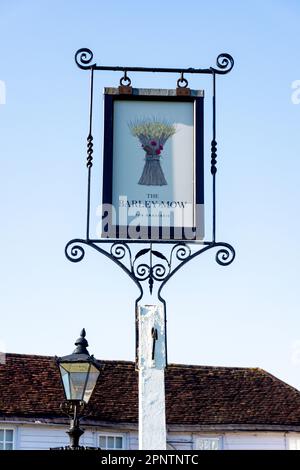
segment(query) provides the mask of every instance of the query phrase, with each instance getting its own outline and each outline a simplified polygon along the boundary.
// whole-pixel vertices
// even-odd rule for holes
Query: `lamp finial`
[[[89,355],[89,353],[86,348],[88,347],[88,343],[86,339],[85,340],[86,332],[84,328],[81,330],[80,337],[76,340],[75,345],[76,347],[74,351],[72,352],[75,354],[85,354]]]

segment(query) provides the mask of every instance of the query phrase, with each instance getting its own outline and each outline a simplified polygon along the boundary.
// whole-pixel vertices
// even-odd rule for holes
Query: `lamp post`
[[[71,418],[70,427],[67,433],[70,438],[70,445],[65,449],[75,450],[80,449],[79,442],[80,438],[84,432],[79,425],[83,412],[92,394],[102,367],[96,360],[87,350],[88,343],[85,338],[86,334],[85,329],[82,329],[80,336],[75,343],[76,347],[72,354],[55,359],[59,368],[62,383],[66,400],[61,405],[61,409]]]

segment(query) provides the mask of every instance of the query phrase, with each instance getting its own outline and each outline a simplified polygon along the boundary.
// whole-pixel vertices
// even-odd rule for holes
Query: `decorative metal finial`
[[[74,351],[73,350],[73,354],[85,354],[89,355],[89,353],[87,349],[86,349],[88,346],[88,342],[85,338],[86,334],[86,332],[84,328],[81,330],[80,337],[76,340],[75,345],[76,347]]]

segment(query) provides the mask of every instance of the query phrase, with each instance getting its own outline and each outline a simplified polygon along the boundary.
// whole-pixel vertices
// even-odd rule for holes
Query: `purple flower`
[[[156,155],[160,155],[161,151],[160,149],[157,149],[155,152]]]
[[[159,147],[161,151],[162,149],[163,151],[163,145],[161,143]]]
[[[149,143],[153,146],[156,146],[157,144],[158,143],[154,140],[153,140]]]

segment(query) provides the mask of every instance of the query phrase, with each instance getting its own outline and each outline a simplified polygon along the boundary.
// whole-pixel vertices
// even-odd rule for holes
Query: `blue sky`
[[[219,52],[228,52],[234,56],[235,66],[232,72],[218,80],[218,239],[232,243],[237,251],[236,261],[229,267],[223,268],[215,264],[213,252],[203,255],[183,268],[166,287],[164,293],[168,303],[168,341],[170,362],[215,365],[261,367],[300,388],[299,250],[299,169],[299,146],[300,106],[292,103],[292,82],[300,79],[299,27],[300,7],[297,1],[184,1],[109,1],[32,1],[0,0],[0,80],[6,84],[6,104],[0,105],[1,213],[0,345],[9,352],[57,355],[69,353],[81,328],[86,327],[91,352],[101,359],[134,359],[134,300],[138,293],[133,283],[108,260],[90,251],[83,262],[73,265],[64,257],[64,246],[69,239],[84,236],[86,181],[85,157],[88,126],[88,74],[75,66],[73,55],[81,47],[91,47],[98,64],[190,67],[212,67]],[[93,229],[96,225],[95,209],[100,200],[102,133],[102,87],[118,85],[120,73],[98,72],[96,80],[94,136],[95,140],[95,164],[93,174]],[[152,88],[175,87],[176,76],[132,74],[133,85]],[[206,115],[207,224],[209,229],[210,204],[209,161],[210,101],[207,92]],[[207,77],[192,76],[189,84],[194,89],[210,87]]]

